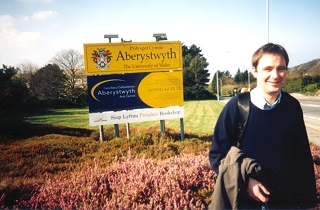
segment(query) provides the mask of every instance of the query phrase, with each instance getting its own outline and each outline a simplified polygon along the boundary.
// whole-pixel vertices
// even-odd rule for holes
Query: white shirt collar
[[[277,98],[277,99],[272,105],[268,104],[268,103],[263,97],[260,90],[258,88],[254,88],[250,93],[251,102],[257,107],[263,110],[270,110],[274,108],[280,103],[281,97],[281,91]]]

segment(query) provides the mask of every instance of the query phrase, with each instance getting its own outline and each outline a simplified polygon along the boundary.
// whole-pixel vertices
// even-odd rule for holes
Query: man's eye
[[[281,71],[286,71],[286,68],[279,68],[276,70]]]
[[[268,71],[272,71],[274,69],[272,68],[266,68],[263,70]]]

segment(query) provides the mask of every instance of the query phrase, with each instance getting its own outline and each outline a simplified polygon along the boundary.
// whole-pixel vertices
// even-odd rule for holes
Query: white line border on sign
[[[89,125],[92,126],[104,125],[117,124],[137,122],[141,122],[150,121],[170,119],[183,118],[184,116],[184,106],[171,106],[173,107],[159,108],[152,108],[142,109],[128,110],[118,111],[114,112],[114,111],[95,113],[89,113]]]

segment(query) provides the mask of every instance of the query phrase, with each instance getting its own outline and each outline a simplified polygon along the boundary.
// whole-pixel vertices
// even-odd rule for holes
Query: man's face
[[[252,68],[252,72],[254,76],[257,80],[257,87],[261,89],[263,93],[271,96],[277,96],[280,92],[285,83],[286,79],[286,62],[282,55],[265,54],[259,61],[257,68],[253,67]]]

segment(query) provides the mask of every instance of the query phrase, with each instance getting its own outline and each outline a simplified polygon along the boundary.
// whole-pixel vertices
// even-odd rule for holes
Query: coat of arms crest
[[[109,50],[105,50],[105,48],[97,48],[98,50],[99,51],[95,50],[93,51],[91,59],[92,58],[94,62],[94,65],[100,70],[105,70],[109,67],[112,56],[111,57],[111,52]]]

